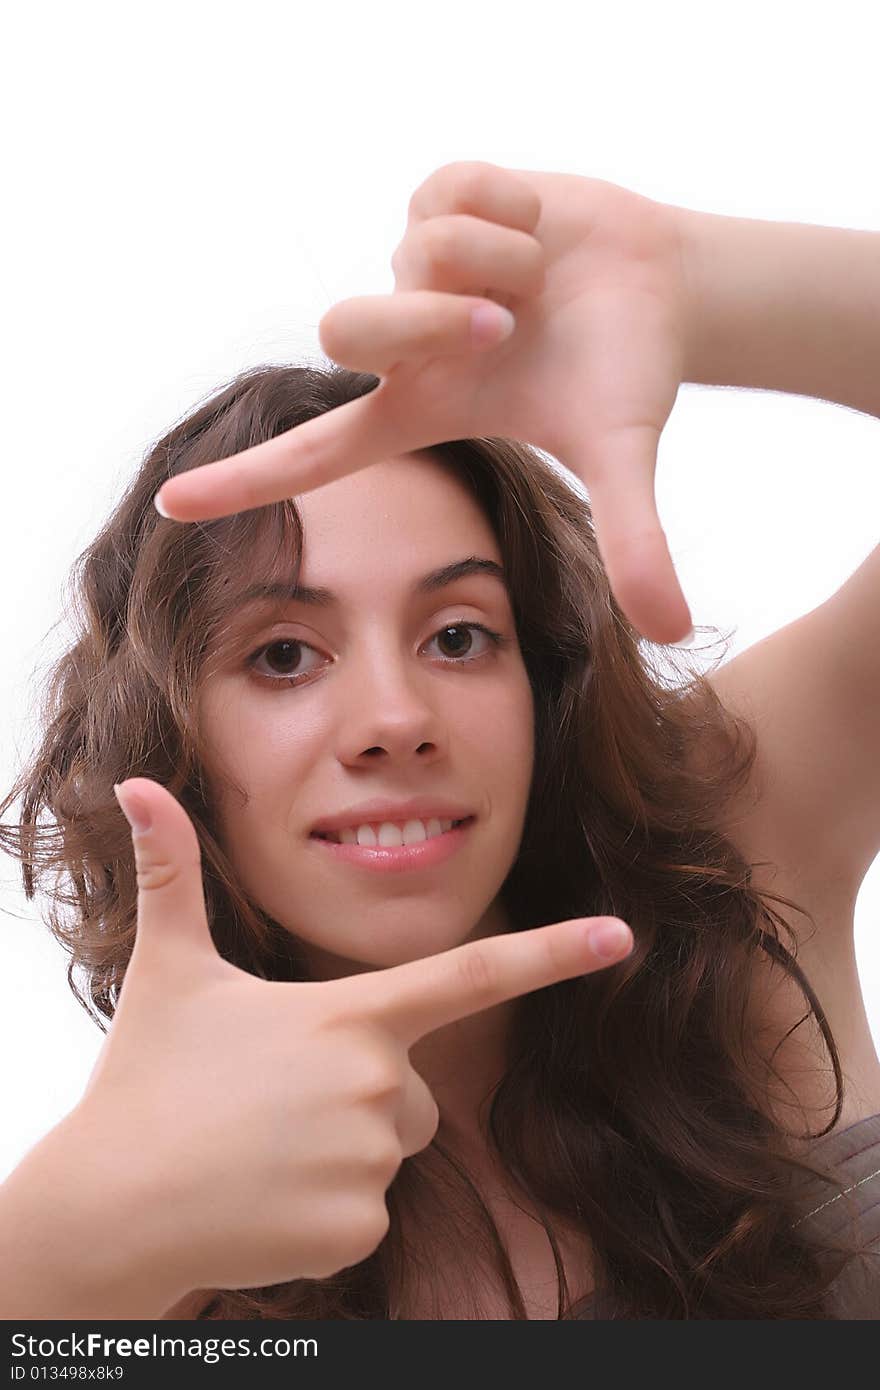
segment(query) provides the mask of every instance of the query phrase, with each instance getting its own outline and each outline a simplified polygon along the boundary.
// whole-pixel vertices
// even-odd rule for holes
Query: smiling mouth
[[[310,838],[315,838],[327,841],[331,843],[341,843],[340,837],[341,831],[334,832],[311,832]],[[472,815],[461,819],[453,821],[450,829],[455,829],[472,821],[476,818]],[[414,845],[423,844],[432,839],[439,838],[450,831],[441,831],[439,835],[427,836],[425,840],[410,842]],[[410,845],[403,844],[390,846],[390,848],[408,848]],[[369,848],[375,848],[379,846],[362,846]],[[346,827],[353,830],[357,827]]]

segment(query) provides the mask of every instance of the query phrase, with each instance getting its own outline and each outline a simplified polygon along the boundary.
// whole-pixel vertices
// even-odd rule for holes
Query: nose
[[[368,753],[374,756],[380,749],[397,758],[438,746],[442,740],[440,715],[433,702],[428,688],[430,676],[427,670],[411,670],[399,653],[393,657],[377,653],[375,660],[363,660],[352,673],[352,685],[346,696],[345,710],[341,722],[344,757],[355,759]]]

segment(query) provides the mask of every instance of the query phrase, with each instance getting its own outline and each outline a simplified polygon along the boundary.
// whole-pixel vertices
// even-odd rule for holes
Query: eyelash
[[[509,638],[481,623],[462,620],[446,624],[434,633],[430,641],[452,628],[466,628],[481,631],[489,638],[492,645],[490,650],[500,648],[507,644]],[[308,672],[295,676],[268,676],[254,669],[254,674],[257,679],[274,686],[297,686],[304,683],[314,672]],[[297,638],[281,637],[258,648],[247,660],[247,665],[253,669],[261,656],[272,647],[288,642],[297,646],[316,650],[311,644]],[[464,665],[471,661],[478,661],[480,657],[443,658],[442,665]],[[484,656],[490,653],[485,651]]]

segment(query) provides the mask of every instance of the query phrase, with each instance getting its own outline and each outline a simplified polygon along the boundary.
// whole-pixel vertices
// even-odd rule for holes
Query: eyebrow
[[[460,579],[473,575],[486,575],[496,578],[507,588],[507,579],[503,568],[492,559],[470,556],[449,563],[424,575],[414,584],[412,592],[417,595],[433,593],[450,585]],[[340,597],[328,588],[303,585],[257,584],[249,587],[238,601],[236,608],[261,599],[280,599],[320,607],[334,607],[340,604]]]

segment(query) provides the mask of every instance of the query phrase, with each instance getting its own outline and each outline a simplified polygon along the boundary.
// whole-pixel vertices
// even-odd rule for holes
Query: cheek
[[[200,726],[209,753],[213,796],[216,788],[225,814],[236,819],[265,815],[274,805],[283,804],[304,773],[316,741],[307,721],[293,718],[281,692],[273,692],[270,699],[245,698],[238,689],[230,692],[218,691],[200,707]]]
[[[497,763],[508,781],[530,784],[534,754],[534,708],[531,688],[524,676],[522,685],[506,691],[483,712],[479,722],[479,738],[477,746],[483,749],[483,759],[488,753]]]

